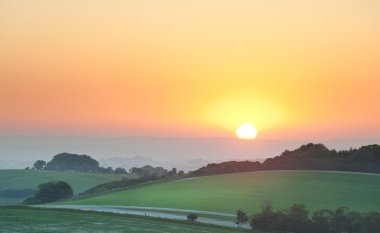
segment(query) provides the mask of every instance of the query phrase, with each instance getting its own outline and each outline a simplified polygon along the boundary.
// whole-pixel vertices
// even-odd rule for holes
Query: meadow
[[[92,197],[62,202],[53,204],[78,205],[106,205],[154,207],[211,211],[234,214],[239,208],[251,214],[260,211],[260,204],[266,200],[272,200],[275,209],[285,209],[295,203],[305,204],[310,212],[320,208],[332,209],[343,206],[359,211],[379,211],[380,201],[380,175],[373,174],[315,171],[272,171],[268,172],[254,172],[198,177],[165,182],[147,184],[142,186],[127,188],[123,190]]]
[[[196,223],[189,223],[182,221],[172,221],[143,217],[139,217],[127,215],[121,215],[80,211],[66,210],[57,210],[29,208],[0,207],[0,232],[4,231],[9,232],[170,232],[182,232],[186,233],[197,232],[209,233],[213,232],[220,233],[224,233],[241,232],[241,230],[230,229],[212,226]]]
[[[71,185],[75,194],[79,193],[98,184],[119,180],[127,176],[131,177],[131,175],[100,174],[100,173],[70,172],[47,171],[39,170],[15,170],[0,170],[0,189],[36,189],[39,184],[49,181],[54,180],[60,180],[65,181]],[[21,200],[19,199],[0,198],[0,204],[9,204],[14,203]]]

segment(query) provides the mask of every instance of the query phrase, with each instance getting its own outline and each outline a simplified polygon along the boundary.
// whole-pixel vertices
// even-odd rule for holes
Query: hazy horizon
[[[24,168],[30,165],[39,158],[48,161],[55,155],[59,153],[65,152],[89,155],[98,160],[102,166],[110,166],[115,167],[120,166],[128,168],[135,166],[151,165],[156,166],[162,166],[166,168],[176,167],[180,169],[191,170],[198,168],[212,162],[219,162],[233,160],[240,160],[261,161],[269,157],[277,156],[285,150],[293,150],[306,143],[324,143],[328,148],[340,150],[359,147],[370,144],[378,144],[379,139],[346,139],[324,140],[280,140],[268,139],[240,140],[232,137],[206,138],[131,137],[71,136],[53,136],[11,135],[13,136],[0,135],[0,168]]]

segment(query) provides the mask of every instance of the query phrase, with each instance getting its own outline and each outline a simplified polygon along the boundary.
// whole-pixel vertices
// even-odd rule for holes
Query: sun
[[[238,129],[237,127],[236,133],[237,137],[241,139],[252,139],[256,138],[257,134],[257,128],[252,125],[248,123],[241,125]]]

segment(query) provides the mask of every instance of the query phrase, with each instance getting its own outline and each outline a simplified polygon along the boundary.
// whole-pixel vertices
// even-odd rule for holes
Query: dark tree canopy
[[[196,214],[192,213],[191,213],[187,215],[187,220],[192,222],[196,221],[196,220],[198,217]]]
[[[127,174],[127,171],[123,168],[119,167],[115,169],[114,172],[116,174]]]
[[[43,169],[46,164],[47,163],[43,160],[38,160],[33,164],[33,168],[37,169],[35,170],[39,170]]]
[[[322,209],[318,209],[313,213],[311,218],[308,217],[308,212],[305,206],[300,204],[295,204],[288,209],[275,211],[271,208],[263,208],[261,212],[253,215],[250,223],[255,232],[273,232],[312,233],[371,233],[380,232],[380,213],[376,212],[364,213],[357,212],[344,207],[340,207],[334,210]]]
[[[27,198],[24,202],[24,204],[33,204],[46,203],[61,200],[67,199],[73,196],[73,191],[70,185],[67,183],[63,181],[51,181],[49,182],[40,184],[38,187],[37,191],[34,195],[33,197]]]
[[[281,155],[271,158],[266,159],[263,163],[258,162],[244,161],[239,162],[235,161],[223,162],[218,164],[213,163],[192,172],[192,175],[207,175],[229,173],[254,171],[275,170],[321,170],[344,171],[380,173],[380,145],[370,145],[361,147],[357,149],[341,150],[343,151],[330,150],[322,144],[316,144],[310,143],[292,151],[285,150]]]
[[[242,225],[248,221],[248,217],[246,213],[241,210],[238,210],[236,214],[236,223],[239,227],[239,224],[241,228],[242,226]]]
[[[182,176],[186,173],[182,170],[180,170],[180,172],[179,170],[177,174],[180,176]]]
[[[90,172],[94,172],[98,171],[99,167],[99,163],[94,159],[89,156],[85,155],[72,154],[68,153],[62,153],[53,157],[51,161],[47,163],[44,169],[49,170],[56,170],[63,171],[68,170],[79,171]]]
[[[168,174],[168,176],[173,176],[177,174],[177,170],[178,169],[174,168],[166,174]]]
[[[165,169],[161,167],[153,167],[149,165],[147,165],[140,168],[138,168],[134,167],[130,169],[130,172],[134,174],[140,175],[146,177],[163,177],[168,175],[168,171]]]

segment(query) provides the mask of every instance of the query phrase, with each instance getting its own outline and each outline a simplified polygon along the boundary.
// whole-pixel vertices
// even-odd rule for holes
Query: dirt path
[[[199,222],[216,225],[232,227],[236,227],[234,220],[235,215],[215,212],[180,209],[162,208],[152,207],[130,206],[121,206],[99,205],[37,205],[34,207],[49,208],[72,209],[88,211],[93,211],[113,213],[124,214],[128,214],[141,216],[154,217],[166,219],[183,220],[187,220],[187,214],[192,213],[199,214],[197,221]],[[248,224],[245,224],[244,228],[249,229]]]

